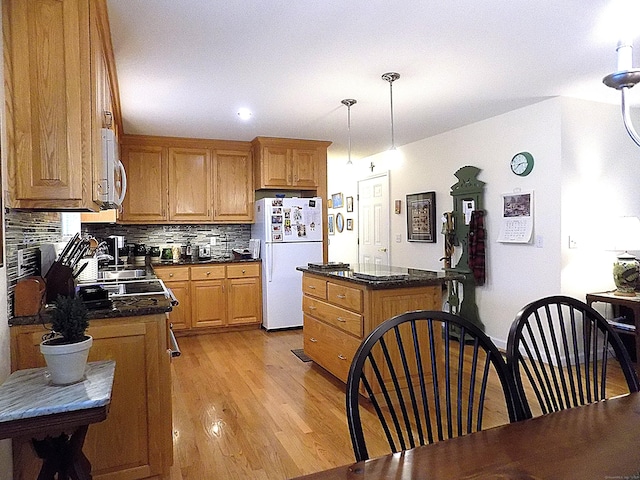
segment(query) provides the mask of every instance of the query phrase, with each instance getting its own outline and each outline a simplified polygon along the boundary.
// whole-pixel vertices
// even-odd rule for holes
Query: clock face
[[[532,155],[527,152],[522,152],[515,155],[512,159],[510,164],[512,172],[517,175],[522,176],[526,176],[532,171],[533,167],[533,159]]]

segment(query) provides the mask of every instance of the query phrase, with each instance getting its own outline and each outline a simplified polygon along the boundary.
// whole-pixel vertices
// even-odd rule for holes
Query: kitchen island
[[[107,420],[89,427],[83,450],[92,465],[93,479],[128,479],[167,478],[173,458],[170,359],[167,313],[171,310],[171,301],[164,295],[135,295],[113,298],[113,305],[105,309],[90,310],[90,325],[87,333],[93,337],[93,345],[89,353],[89,361],[115,360],[116,365],[112,397]],[[11,371],[45,366],[44,358],[39,351],[39,345],[45,332],[46,311],[41,316],[12,318],[10,322],[11,352]],[[20,437],[13,440],[14,479],[35,479],[41,462],[34,454],[29,437]]]
[[[448,281],[461,280],[463,275],[399,267],[376,265],[354,265],[350,267],[332,264],[296,268],[302,272],[304,352],[316,363],[341,380],[345,382],[354,355],[363,339],[381,322],[396,315],[413,310],[442,310],[444,289]]]

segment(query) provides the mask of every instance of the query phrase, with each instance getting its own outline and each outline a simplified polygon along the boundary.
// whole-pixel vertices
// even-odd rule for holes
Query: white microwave
[[[102,144],[102,160],[97,172],[98,176],[97,183],[97,200],[100,205],[101,209],[119,208],[123,202],[126,192],[127,185],[125,168],[119,158],[119,149],[114,131],[106,128],[101,128]]]

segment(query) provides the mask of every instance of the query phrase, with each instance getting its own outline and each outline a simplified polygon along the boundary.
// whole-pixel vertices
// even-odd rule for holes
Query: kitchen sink
[[[98,271],[97,280],[110,280],[133,279],[146,277],[147,273],[145,269],[128,269],[124,270],[102,270]]]

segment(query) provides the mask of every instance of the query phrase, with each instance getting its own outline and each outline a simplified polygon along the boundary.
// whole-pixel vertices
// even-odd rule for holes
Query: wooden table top
[[[305,476],[298,479],[315,480],[342,479],[346,480],[365,479],[460,479],[543,480],[637,478],[640,471],[640,393],[634,393],[596,403],[561,411],[519,422],[494,428],[457,438]]]

